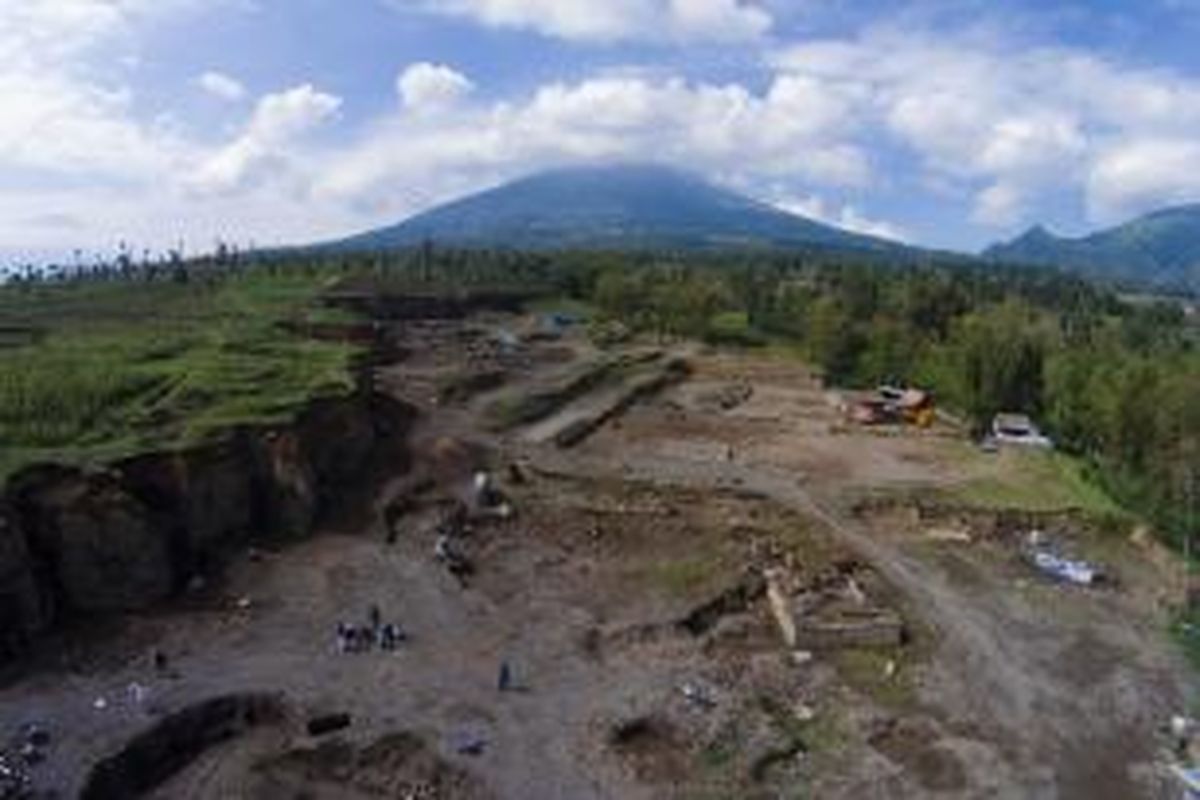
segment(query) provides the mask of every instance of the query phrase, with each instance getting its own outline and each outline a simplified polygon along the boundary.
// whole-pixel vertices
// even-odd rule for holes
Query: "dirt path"
[[[936,632],[938,645],[928,685],[935,691],[923,701],[941,712],[950,726],[992,744],[1012,769],[1011,782],[997,796],[1031,798],[1132,798],[1155,792],[1154,729],[1184,705],[1188,684],[1186,670],[1170,650],[1161,629],[1118,617],[1104,622],[1090,619],[1101,631],[1070,632],[1050,622],[1041,626],[998,612],[996,598],[990,593],[975,594],[952,584],[941,571],[847,518],[830,492],[802,487],[791,475],[720,460],[695,461],[635,454],[617,464],[608,458],[540,452],[532,455],[544,469],[578,475],[609,475],[692,489],[736,487],[788,505],[823,522],[829,530],[864,557],[905,595],[916,615]],[[1096,671],[1089,675],[1066,669],[1053,653],[1073,647],[1087,648],[1074,660],[1095,661]]]

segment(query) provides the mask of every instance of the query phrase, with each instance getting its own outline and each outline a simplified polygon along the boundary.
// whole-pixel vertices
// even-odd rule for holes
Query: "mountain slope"
[[[1116,227],[1079,238],[1057,237],[1039,226],[1010,242],[996,245],[985,251],[984,257],[996,261],[1050,265],[1081,272],[1093,277],[1150,284],[1159,286],[1200,288],[1200,204],[1161,210]]]
[[[373,230],[333,244],[343,249],[380,249],[409,246],[428,240],[462,246],[498,246],[522,249],[607,248],[620,249],[657,248],[703,249],[745,247],[785,248],[818,246],[887,252],[906,248],[887,240],[853,233],[797,216],[709,184],[693,176],[663,167],[638,165],[621,165],[562,169],[540,173],[443,205],[390,227]]]

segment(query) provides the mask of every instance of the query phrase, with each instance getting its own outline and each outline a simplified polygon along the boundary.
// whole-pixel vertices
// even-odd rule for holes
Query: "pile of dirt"
[[[406,731],[387,735],[364,747],[358,747],[346,741],[332,740],[313,748],[298,749],[259,763],[255,769],[255,787],[249,796],[266,800],[284,797],[301,797],[319,800],[342,798],[419,798],[431,800],[490,800],[493,796],[478,779],[466,771],[443,760],[417,735]]]
[[[899,719],[884,720],[870,736],[868,741],[874,748],[905,769],[924,790],[931,792],[961,791],[967,788],[967,773],[959,759],[949,748],[939,745],[940,734],[935,724],[925,718]]]
[[[169,715],[135,737],[117,753],[99,762],[92,771],[80,795],[81,800],[111,800],[140,797],[150,792],[214,745],[238,736],[255,726],[280,723],[284,719],[285,711],[282,699],[270,694],[240,694],[220,697],[201,702]]]

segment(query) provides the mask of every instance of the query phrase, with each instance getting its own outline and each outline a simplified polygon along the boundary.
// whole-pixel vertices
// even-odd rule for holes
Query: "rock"
[[[816,718],[816,712],[813,707],[803,702],[798,702],[792,707],[793,715],[798,722],[809,722]]]
[[[798,639],[791,601],[782,585],[783,576],[777,570],[771,570],[766,573],[767,589],[767,595],[771,611],[785,645],[788,649],[795,650]]]
[[[899,615],[888,611],[881,611],[872,615],[853,618],[822,620],[804,620],[797,628],[797,640],[808,649],[822,649],[846,647],[897,647],[904,643],[904,625]]]
[[[971,533],[968,529],[950,527],[934,527],[926,531],[925,536],[928,540],[936,542],[959,543],[972,543],[972,537]]]
[[[794,664],[798,666],[803,666],[811,663],[814,659],[814,655],[811,651],[803,650],[796,650],[791,652],[791,657]]]

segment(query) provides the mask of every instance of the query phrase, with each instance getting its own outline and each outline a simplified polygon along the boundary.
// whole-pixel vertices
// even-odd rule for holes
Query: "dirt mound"
[[[927,721],[916,719],[903,720],[888,720],[870,737],[869,742],[874,748],[904,768],[927,792],[962,791],[967,785],[966,773],[957,756],[947,748],[938,746],[939,735],[936,725]]]
[[[418,735],[406,732],[388,734],[362,749],[344,741],[331,741],[314,748],[298,749],[260,763],[256,768],[260,781],[251,796],[265,800],[283,797],[305,797],[313,800],[364,797],[420,798],[424,800],[485,800],[494,797],[479,780],[464,770],[446,762],[435,754]]]
[[[120,752],[96,764],[80,794],[81,800],[118,800],[143,796],[175,774],[214,745],[236,737],[255,726],[280,722],[284,715],[283,701],[278,696],[265,694],[239,694],[215,698],[188,707],[166,717],[134,738]]]

